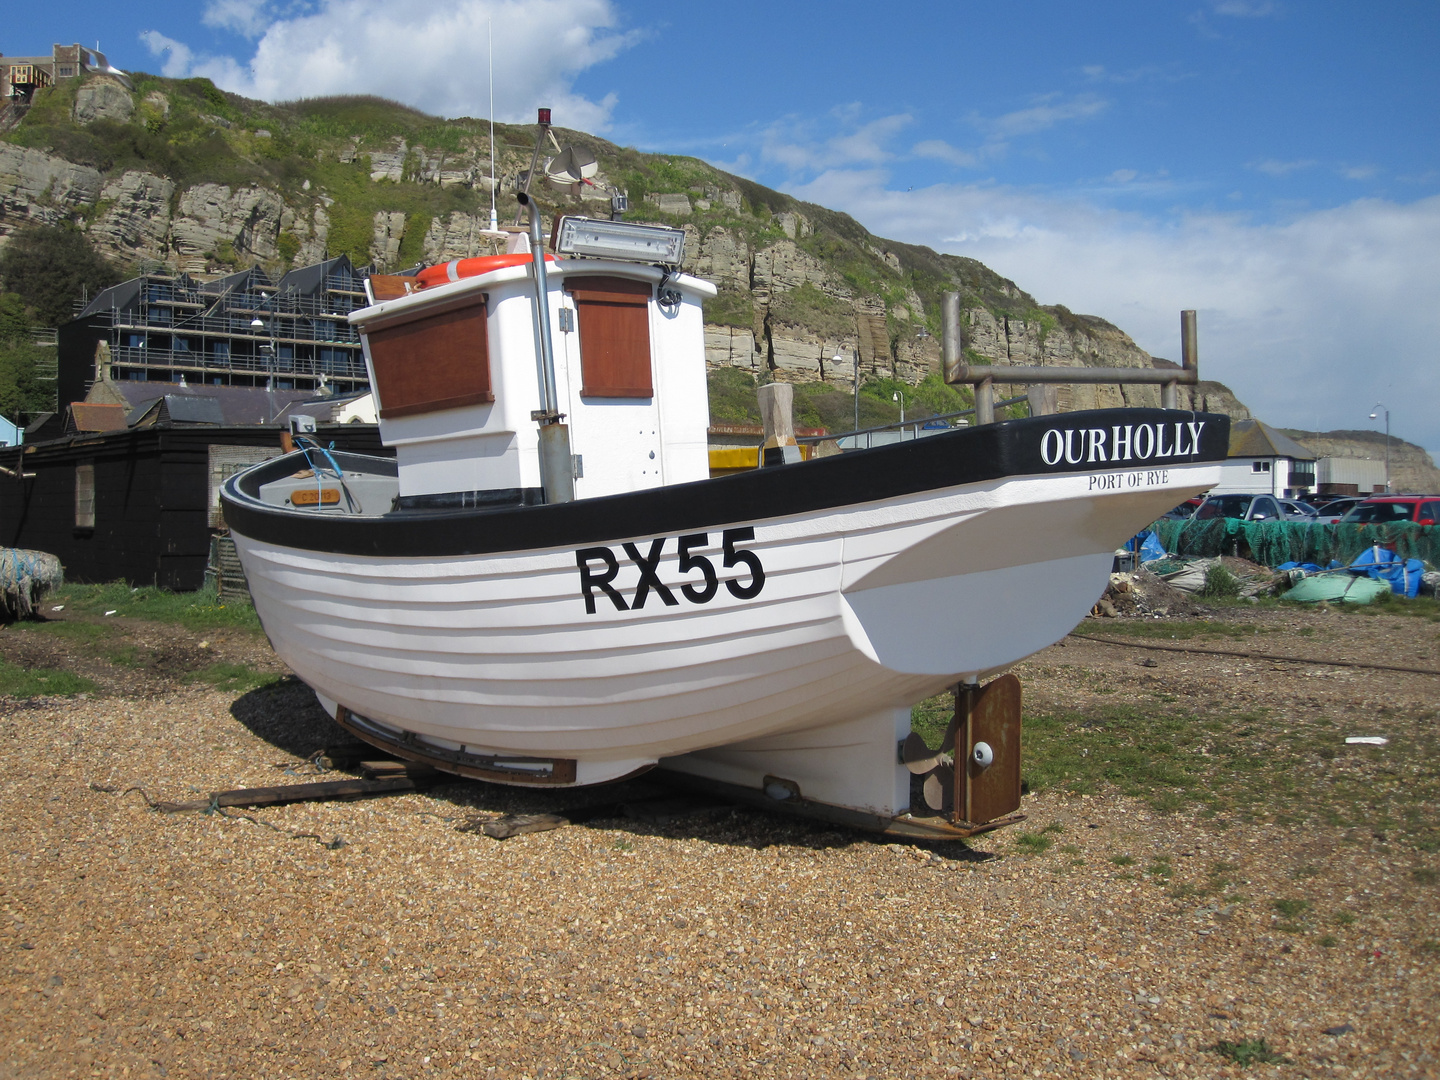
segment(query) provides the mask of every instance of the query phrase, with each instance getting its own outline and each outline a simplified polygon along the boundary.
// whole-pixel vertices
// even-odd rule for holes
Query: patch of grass
[[[1294,919],[1298,918],[1308,911],[1311,906],[1309,901],[1296,898],[1277,898],[1272,901],[1273,908],[1282,916],[1289,919]]]
[[[1357,916],[1353,913],[1345,910],[1340,910],[1335,913],[1331,920],[1337,925],[1343,927],[1347,927],[1354,924],[1357,920]]]
[[[262,688],[280,681],[282,676],[274,673],[258,672],[244,665],[226,662],[217,662],[188,674],[185,678],[188,682],[205,682],[222,691],[243,693]]]
[[[1430,868],[1417,868],[1411,871],[1412,878],[1418,883],[1432,885],[1440,881],[1440,872]]]
[[[1174,868],[1169,858],[1164,856],[1155,856],[1145,869],[1145,873],[1155,878],[1159,881],[1166,882],[1173,876]]]
[[[118,666],[129,667],[142,667],[146,659],[138,647],[130,645],[113,647],[104,651],[104,656],[109,662]]]
[[[154,587],[133,588],[122,581],[96,585],[67,584],[53,594],[47,605],[64,604],[68,612],[101,616],[112,609],[118,617],[140,618],[149,621],[177,624],[196,633],[220,629],[235,629],[261,633],[261,628],[253,607],[244,601],[220,600],[213,587],[190,593],[178,593]],[[64,631],[65,633],[101,635],[105,632],[102,625],[93,631]],[[84,625],[68,622],[63,625]]]
[[[98,691],[98,687],[90,680],[70,672],[40,668],[28,669],[0,660],[0,696],[23,698],[43,696],[70,696]]]
[[[1319,944],[1323,947],[1328,948],[1335,947],[1339,943],[1337,938],[1331,934],[1326,934],[1319,939]]]
[[[1276,923],[1276,928],[1285,932],[1298,933],[1303,931],[1304,925],[1302,918],[1310,909],[1311,905],[1309,901],[1297,898],[1277,898],[1272,901],[1272,906],[1278,914],[1282,917],[1283,921]]]
[[[1240,581],[1221,563],[1217,562],[1207,570],[1204,584],[1197,594],[1204,598],[1238,597],[1241,587]]]
[[[1081,849],[1078,845],[1072,844],[1065,844],[1060,846],[1058,850],[1064,854],[1073,855],[1078,855]]]
[[[1243,1067],[1247,1067],[1253,1064],[1291,1064],[1290,1060],[1270,1049],[1264,1037],[1233,1042],[1222,1040],[1216,1043],[1212,1049],[1217,1053]]]
[[[711,372],[707,375],[710,416],[713,423],[760,424],[756,381],[752,374],[740,368],[722,368]]]
[[[1097,701],[1080,709],[1026,712],[1022,732],[1023,777],[1030,791],[1058,790],[1081,795],[1113,791],[1142,800],[1157,811],[1195,812],[1236,826],[1267,822],[1381,829],[1423,852],[1440,846],[1440,775],[1432,766],[1440,751],[1440,709],[1412,717],[1413,732],[1389,746],[1383,758],[1343,746],[1332,723],[1320,720],[1299,721],[1291,714],[1260,708],[1248,711],[1172,706],[1102,704]],[[1075,683],[1088,690],[1087,672],[1074,670]]]
[[[90,644],[111,636],[111,630],[100,623],[73,621],[25,619],[12,623],[12,629],[27,632],[31,632],[66,639],[77,643]]]
[[[1039,833],[1031,833],[1022,832],[1015,834],[1015,845],[1022,853],[1036,855],[1042,854],[1050,848],[1054,842],[1053,837]]]
[[[954,715],[954,695],[948,692],[925,700],[911,707],[911,729],[920,734],[930,747],[939,747]]]
[[[1126,854],[1112,856],[1109,861],[1117,867],[1126,867],[1134,864],[1136,860],[1131,856]]]
[[[1433,955],[1440,954],[1440,940],[1432,939],[1426,939],[1421,941],[1417,947],[1420,952]]]
[[[1214,621],[1149,619],[1139,620],[1087,620],[1071,631],[1076,635],[1099,634],[1106,636],[1124,636],[1162,640],[1190,640],[1210,637],[1234,639],[1250,638],[1278,631],[1272,628],[1260,628],[1239,623]]]

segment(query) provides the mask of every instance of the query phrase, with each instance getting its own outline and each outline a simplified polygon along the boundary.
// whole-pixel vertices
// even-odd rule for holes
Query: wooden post
[[[1058,394],[1057,387],[1051,383],[1042,385],[1033,385],[1027,388],[1026,394],[1032,416],[1052,415],[1058,412]]]
[[[800,461],[802,456],[794,434],[793,413],[793,387],[787,383],[772,382],[759,387],[758,394],[764,437],[760,455],[760,466],[766,467]]]

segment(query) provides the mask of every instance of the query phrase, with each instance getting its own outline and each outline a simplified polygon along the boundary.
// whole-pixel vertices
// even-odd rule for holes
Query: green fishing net
[[[1440,526],[1423,526],[1412,523],[1354,524],[1316,524],[1288,521],[1247,521],[1229,518],[1217,518],[1201,521],[1164,519],[1152,526],[1165,550],[1183,556],[1240,556],[1272,568],[1287,562],[1314,563],[1324,567],[1333,559],[1348,564],[1368,548],[1377,545],[1395,552],[1401,558],[1417,558],[1433,566],[1440,563]]]

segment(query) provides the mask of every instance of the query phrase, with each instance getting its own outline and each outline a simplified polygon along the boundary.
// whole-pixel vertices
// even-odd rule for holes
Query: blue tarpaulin
[[[1387,581],[1393,593],[1410,598],[1417,596],[1424,568],[1423,563],[1417,559],[1402,559],[1393,551],[1375,545],[1361,553],[1350,566],[1352,572],[1364,574],[1373,579]]]

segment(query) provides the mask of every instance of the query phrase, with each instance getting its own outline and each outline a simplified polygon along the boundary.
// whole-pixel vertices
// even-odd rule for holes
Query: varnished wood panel
[[[450,310],[395,326],[376,329],[367,334],[376,380],[375,390],[381,419],[424,413],[494,401],[489,364],[486,307],[479,297],[474,305]]]
[[[377,303],[406,296],[417,291],[417,280],[412,276],[372,274],[369,278],[373,298]]]
[[[652,288],[649,283],[623,279],[597,276],[566,280],[566,288],[576,303],[582,370],[582,396],[618,398],[653,398],[653,384],[648,309]]]

